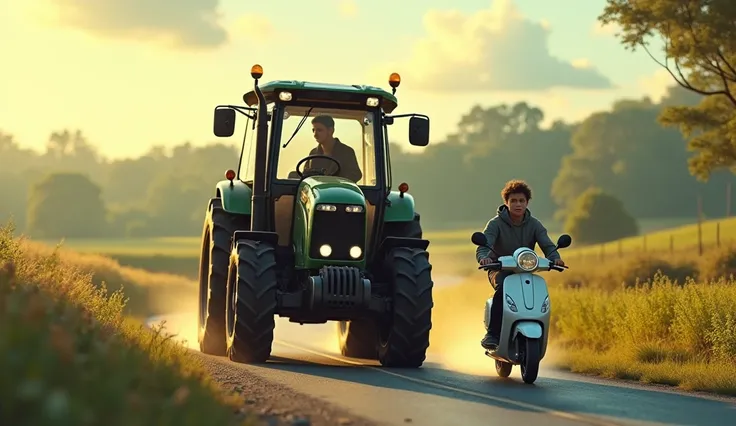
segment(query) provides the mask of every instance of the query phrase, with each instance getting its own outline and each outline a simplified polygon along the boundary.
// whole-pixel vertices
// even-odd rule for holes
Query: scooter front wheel
[[[505,377],[503,378],[509,377],[512,371],[513,365],[510,363],[498,360],[495,360],[495,365],[497,374],[501,377]]]
[[[525,345],[523,359],[521,363],[521,373],[523,381],[528,384],[534,383],[538,376],[539,366],[541,358],[541,343],[539,339],[525,339]]]

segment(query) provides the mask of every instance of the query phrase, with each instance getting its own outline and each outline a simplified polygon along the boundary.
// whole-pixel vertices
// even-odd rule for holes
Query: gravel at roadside
[[[238,393],[243,397],[244,403],[240,415],[244,416],[246,412],[256,413],[264,420],[264,424],[272,426],[378,426],[382,424],[352,414],[336,405],[298,392],[281,384],[269,381],[246,370],[224,358],[219,358],[198,354],[203,358],[204,364],[211,375],[226,391]]]

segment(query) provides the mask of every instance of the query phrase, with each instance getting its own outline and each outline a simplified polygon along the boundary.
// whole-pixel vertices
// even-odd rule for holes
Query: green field
[[[109,239],[77,239],[65,240],[61,242],[62,247],[85,253],[94,253],[112,257],[124,265],[160,272],[169,272],[193,278],[197,276],[200,241],[200,237],[167,237],[161,238]],[[431,242],[429,249],[434,261],[443,264],[438,268],[445,273],[456,273],[468,270],[474,260],[475,247],[470,241],[470,235],[477,230],[482,230],[483,223],[478,229],[464,229],[448,231],[429,231],[424,234]],[[697,227],[683,218],[642,221],[642,229],[652,232],[646,235],[646,243],[647,251],[660,252],[669,250],[672,235],[675,251],[697,248]],[[709,247],[716,245],[716,226],[720,222],[720,239],[723,244],[730,244],[736,237],[736,218],[707,221],[702,225],[703,245]],[[576,247],[574,240],[571,248],[565,251],[565,258],[570,259],[601,253],[601,246]],[[620,245],[623,253],[641,253],[644,243],[644,236],[621,240]],[[616,254],[619,248],[619,242],[604,244],[604,253]],[[557,239],[560,230],[555,230],[550,233],[553,239]],[[55,245],[60,241],[42,240],[44,244]],[[666,229],[661,228],[669,224],[674,227]]]

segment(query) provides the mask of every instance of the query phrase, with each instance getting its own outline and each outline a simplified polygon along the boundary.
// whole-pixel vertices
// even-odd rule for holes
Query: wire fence
[[[565,254],[565,259],[576,260],[602,260],[613,257],[623,257],[647,254],[673,254],[679,252],[690,251],[695,255],[701,256],[710,249],[726,247],[736,248],[736,231],[732,223],[727,227],[718,222],[699,226],[685,231],[679,230],[668,233],[646,234],[639,237],[628,238],[609,243],[587,246],[570,250],[569,254]]]

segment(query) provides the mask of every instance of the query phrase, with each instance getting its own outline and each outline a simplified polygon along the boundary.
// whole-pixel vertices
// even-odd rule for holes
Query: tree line
[[[700,96],[674,85],[659,104],[647,98],[617,101],[610,110],[597,112],[578,123],[557,122],[543,129],[544,111],[523,101],[512,105],[474,106],[460,119],[456,130],[441,143],[434,142],[420,153],[407,153],[404,142],[393,139],[391,148],[394,182],[408,181],[427,228],[452,227],[481,227],[494,213],[501,201],[500,190],[506,180],[519,177],[531,183],[534,193],[530,209],[536,217],[570,225],[581,217],[580,209],[592,203],[580,201],[583,195],[594,198],[604,195],[621,204],[622,214],[638,218],[695,217],[696,197],[701,194],[706,215],[722,216],[725,211],[723,196],[726,182],[732,178],[731,173],[715,172],[707,182],[700,181],[687,170],[690,153],[681,132],[661,126],[656,120],[667,106],[698,104]],[[139,158],[106,160],[80,130],[52,132],[43,152],[21,148],[10,133],[0,133],[0,193],[2,221],[12,216],[18,228],[37,238],[149,237],[199,235],[205,206],[224,170],[237,166],[239,147],[216,143],[198,147],[186,142],[168,150],[158,146]],[[637,233],[636,227],[624,223],[618,234]],[[599,207],[597,216],[603,218],[616,209]]]

